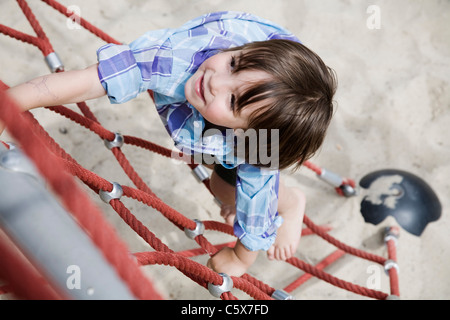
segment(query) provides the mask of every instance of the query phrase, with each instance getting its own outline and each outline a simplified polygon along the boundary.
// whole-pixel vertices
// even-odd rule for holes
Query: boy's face
[[[237,73],[233,73],[233,68],[239,58],[241,51],[233,51],[219,53],[204,61],[193,76],[187,82],[185,86],[185,95],[188,102],[194,106],[206,120],[216,125],[234,129],[246,129],[248,125],[248,121],[250,114],[262,105],[256,104],[246,107],[238,114],[234,112],[236,98],[252,83],[270,79],[270,75],[262,71],[249,70]]]

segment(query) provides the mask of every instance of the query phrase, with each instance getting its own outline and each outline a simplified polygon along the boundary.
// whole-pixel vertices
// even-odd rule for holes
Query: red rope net
[[[8,96],[5,90],[8,86],[0,81],[0,119],[25,152],[34,162],[53,190],[60,198],[63,203],[89,235],[136,297],[140,299],[160,299],[161,295],[155,289],[149,278],[143,274],[139,266],[156,264],[172,266],[203,287],[207,288],[209,283],[216,285],[222,284],[222,278],[218,273],[188,258],[202,254],[212,255],[225,246],[232,246],[234,242],[214,245],[202,234],[194,237],[200,248],[184,251],[174,252],[140,221],[132,213],[120,199],[112,199],[109,204],[130,227],[156,251],[134,253],[135,260],[130,256],[129,250],[87,195],[75,182],[74,175],[95,192],[112,190],[112,183],[83,167],[56,143],[29,112],[21,114],[18,108]],[[302,235],[315,234],[338,248],[318,264],[314,266],[294,257],[286,262],[306,272],[283,289],[290,293],[313,276],[354,293],[376,299],[386,299],[389,295],[383,292],[366,288],[335,277],[322,270],[347,253],[383,265],[388,259],[348,246],[328,234],[329,228],[317,226],[305,215],[304,224],[308,227],[302,231]],[[34,299],[42,299],[65,298],[51,290],[43,279],[13,251],[9,250],[4,237],[0,237],[0,248],[5,258],[0,265],[0,277],[8,282],[0,289],[0,293],[12,291],[24,297]],[[131,198],[157,210],[168,220],[182,230],[196,228],[196,222],[188,218],[162,201],[142,179],[129,162],[120,147],[113,147],[111,151],[135,187],[123,186],[123,197]],[[32,44],[41,50],[44,56],[54,52],[51,44],[25,0],[16,0],[35,32],[36,36],[29,35],[0,24],[0,32],[11,37]],[[112,141],[116,135],[102,126],[85,103],[79,103],[80,114],[63,106],[49,107],[48,109],[64,116],[95,133],[100,139]],[[270,299],[275,289],[250,275],[246,274],[239,278],[233,277],[233,285],[255,299]],[[171,158],[172,151],[151,142],[136,137],[124,135],[124,143],[138,147]],[[76,17],[80,25],[107,42],[118,43],[118,42],[80,17]],[[216,221],[203,221],[206,230],[211,230],[233,235],[232,227]],[[391,295],[399,296],[397,268],[389,268]],[[70,12],[61,4],[53,0],[41,0],[68,17],[74,18],[74,14]],[[391,238],[387,243],[390,260],[396,260],[395,243]],[[308,162],[304,164],[318,174],[322,171],[318,166]],[[230,291],[221,294],[221,299],[237,299]],[[209,190],[209,179],[202,181]],[[189,164],[192,170],[197,166]],[[354,185],[350,179],[345,182]]]

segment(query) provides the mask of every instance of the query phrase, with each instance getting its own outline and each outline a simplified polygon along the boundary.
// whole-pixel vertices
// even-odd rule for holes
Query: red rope
[[[170,220],[179,225],[193,229],[195,226],[194,222],[186,218],[181,214],[166,207],[164,203],[157,198],[139,190],[132,189],[124,186],[124,194],[152,206],[159,211],[166,214]],[[88,184],[95,185],[103,181],[103,186],[93,187],[94,191],[96,189],[111,190],[111,184],[103,179],[90,172],[79,165],[67,160],[66,166],[71,169],[72,173],[76,175]],[[231,226],[212,221],[204,223],[207,228],[214,229],[227,233],[232,234]],[[345,289],[352,289],[358,293],[367,294],[364,290],[355,289],[346,282],[340,282],[332,277],[330,281]],[[210,254],[214,254],[217,250],[217,248],[212,246],[209,250],[205,243],[208,243],[206,239],[202,236],[197,238],[202,247],[206,249]],[[305,222],[309,227],[311,231],[323,236],[324,236],[325,231],[319,227],[311,223],[308,223],[308,218],[306,218]],[[79,120],[78,122],[81,124],[89,123],[91,125],[84,125],[88,128],[101,134],[102,134],[103,130],[94,130],[99,128],[97,124],[92,121]],[[313,275],[320,277],[326,281],[331,278],[329,276],[324,276],[317,272]],[[140,228],[133,228],[138,234],[142,235],[142,230],[147,229],[141,225]],[[348,247],[342,246],[350,252],[355,253],[352,248]],[[331,243],[340,245],[338,242],[328,239]],[[158,250],[162,250],[159,247],[153,244],[153,246]],[[274,291],[274,289],[266,289],[269,293]],[[155,241],[156,237],[152,236],[152,241]],[[380,297],[376,295],[371,295],[374,297]],[[128,220],[125,216],[124,221]],[[167,212],[164,208],[169,209]],[[104,185],[108,185],[107,189]],[[116,203],[116,201],[112,201],[112,203]],[[177,219],[181,219],[181,221],[177,221]],[[255,279],[255,282],[260,281]]]
[[[115,136],[113,132],[107,130],[103,127],[97,122],[93,120],[87,118],[66,107],[59,105],[61,106],[46,107],[49,109],[77,123],[83,126],[93,132],[97,134],[101,139],[105,139],[111,141],[113,140]]]
[[[137,219],[135,217],[119,200],[112,200],[110,204],[123,220],[138,234],[157,251],[168,253],[173,253],[173,251],[164,244]],[[190,221],[192,224],[191,229],[195,228],[195,223],[172,209],[156,197],[149,195],[142,191],[123,186],[124,195],[128,195],[133,196],[136,200],[145,202],[150,206],[154,207],[159,211],[164,214],[176,225],[184,225],[188,226]],[[81,180],[86,176],[91,181],[83,181],[87,184],[93,183],[94,184],[103,179],[92,173],[88,174],[85,174],[87,170],[69,162],[67,167],[72,167],[73,173],[79,176]],[[189,270],[184,270],[180,268],[180,270],[193,280],[201,284],[206,281],[200,277],[197,272],[192,272]],[[261,298],[257,295],[253,292],[255,291],[245,286],[244,291],[248,292],[256,298]],[[202,235],[196,238],[200,238],[204,240],[202,247],[208,247],[209,243]],[[92,189],[97,190],[98,188],[94,185],[90,185]],[[199,268],[204,268],[200,264],[195,264]],[[84,174],[79,174],[80,170]],[[175,262],[178,258],[174,257]],[[231,298],[226,295],[224,297]]]
[[[399,283],[399,278],[398,271],[395,267],[393,268],[392,268],[388,271],[389,275],[390,282],[391,294],[396,296],[398,297],[400,296]],[[395,247],[395,244],[390,244],[388,243],[388,246],[394,245]],[[392,240],[388,242],[390,242],[394,241]]]
[[[140,190],[133,189],[123,185],[124,194],[155,208],[159,211],[175,224],[182,228],[188,228],[193,229],[196,224],[168,206],[158,198]],[[134,231],[138,234],[156,250],[171,252],[171,250],[165,245],[139,221],[125,208],[121,202],[117,200],[110,201],[113,208],[117,211],[124,221],[132,227]],[[73,174],[77,176],[97,193],[99,189],[110,191],[112,187],[111,184],[102,178],[87,170],[72,160],[69,156],[65,155],[63,150],[58,151],[64,155],[66,166]],[[223,224],[219,227],[219,222],[211,222],[208,227],[212,227],[217,229],[221,229],[232,234],[232,230],[230,231],[230,226]],[[202,235],[196,238],[207,251],[211,245]],[[254,295],[257,299],[259,296],[254,293],[256,289],[249,289],[245,286],[244,290],[249,291],[249,294]],[[195,281],[201,283],[197,276],[190,274],[185,274]],[[85,126],[88,128],[96,127],[96,123],[87,121],[91,125]],[[216,253],[216,248],[209,250],[210,254]],[[55,143],[50,144],[55,148],[61,148]],[[78,120],[81,125],[86,122]],[[75,113],[71,116],[76,119]],[[266,297],[264,292],[261,297]],[[68,109],[66,108],[60,107],[59,109]],[[227,294],[223,296],[230,298]],[[252,280],[257,283],[256,279]]]
[[[4,25],[0,24],[0,32],[6,35],[27,43],[31,44],[35,46],[40,49],[44,56],[46,56],[54,51],[50,42],[31,10],[27,4],[25,0],[17,0],[18,4],[35,32],[37,36],[32,36],[19,31],[13,29]]]
[[[394,296],[400,297],[399,281],[399,277],[398,270],[394,267],[388,271],[390,280],[391,295],[396,295]],[[392,239],[388,240],[386,244],[388,252],[388,258],[393,261],[397,262],[396,240]],[[395,233],[397,237],[398,236],[400,231],[398,227],[394,226],[396,227],[391,227],[391,232]]]
[[[321,175],[322,171],[322,169],[318,166],[314,164],[309,161],[306,161],[302,164],[306,167],[313,171],[318,175]]]
[[[218,274],[207,267],[199,264],[181,255],[175,255],[163,252],[144,252],[135,254],[140,264],[144,265],[153,264],[160,264],[174,266],[179,270],[198,275],[201,278],[205,281],[205,284],[210,283],[216,285],[222,284],[222,279]],[[234,288],[239,289],[245,292],[249,295],[258,300],[266,300],[271,299],[269,295],[260,290],[245,278],[232,277]]]
[[[56,1],[52,0],[42,0],[42,1],[55,9],[67,17],[72,18],[76,22],[80,22],[80,25],[84,28],[108,43],[120,44],[120,42],[116,40],[104,32],[87,21],[83,18],[71,12],[64,6]]]
[[[45,40],[40,39],[34,36],[29,35],[25,33],[15,30],[9,27],[2,24],[0,24],[0,32],[6,35],[21,41],[27,43],[31,44],[37,47],[44,55],[49,51],[48,49],[48,45]]]
[[[47,177],[55,191],[60,195],[66,205],[83,226],[92,236],[94,240],[137,296],[141,298],[160,298],[148,280],[130,260],[126,248],[115,235],[113,230],[101,220],[101,215],[97,210],[62,170],[63,165],[74,175],[78,177],[95,192],[102,190],[110,191],[112,187],[111,183],[83,168],[54,141],[28,112],[24,117],[20,117],[8,97],[1,91],[0,100],[6,99],[0,107],[0,118],[4,118],[10,130],[31,158],[37,163],[38,167]],[[214,272],[202,265],[187,259],[188,252],[175,253],[140,222],[123,204],[120,200],[109,201],[114,210],[148,243],[158,252],[136,254],[142,262],[172,265],[205,288],[207,283],[220,284],[222,279]],[[341,249],[332,254],[314,267],[296,258],[291,258],[289,262],[308,273],[302,276],[286,288],[292,291],[312,275],[353,292],[379,299],[386,299],[386,294],[361,287],[336,278],[322,271],[325,266],[335,261],[346,252],[382,264],[387,259],[347,246],[328,234],[329,228],[316,226],[306,215],[304,223],[309,227],[303,230],[302,235],[314,233]],[[125,196],[135,199],[158,210],[169,220],[181,229],[194,229],[195,223],[161,201],[141,179],[119,148],[113,148],[112,152],[137,189],[123,186]],[[51,44],[28,6],[24,0],[17,0],[21,8],[37,35],[33,37],[0,24],[0,32],[36,46],[46,55],[53,51]],[[114,133],[103,128],[84,102],[77,104],[84,116],[62,106],[52,107],[50,109],[76,122],[97,134],[101,139],[114,140]],[[269,299],[275,289],[245,273],[241,278],[233,278],[234,285],[256,299]],[[66,7],[53,0],[41,0],[70,18],[72,18],[89,31],[110,43],[120,43],[82,18],[67,11]],[[167,157],[172,157],[172,151],[168,149],[136,137],[124,136],[125,143],[143,148]],[[195,254],[202,251],[211,255],[217,252],[222,246],[212,244],[201,234],[195,238],[201,249],[195,250]],[[204,221],[205,229],[218,231],[233,235],[232,227],[215,221]],[[391,293],[398,295],[398,276],[395,268],[391,268]],[[50,155],[42,142],[37,143],[26,141],[32,135],[31,141],[43,139],[47,145],[61,160]],[[322,172],[321,168],[308,161],[303,164],[318,174]],[[395,257],[395,248],[388,244],[390,258]],[[237,299],[230,293],[223,293],[222,299]],[[30,133],[26,128],[30,123],[34,123],[34,133]],[[354,181],[345,178],[344,184],[354,186]],[[209,181],[205,179],[204,184],[209,190]],[[198,165],[187,163],[193,169]],[[8,87],[0,82],[0,88]],[[58,163],[54,166],[47,163]]]
[[[322,270],[336,261],[340,258],[345,255],[345,252],[341,250],[336,250],[331,254],[321,261],[321,262],[314,267],[318,269],[318,270]],[[287,292],[291,292],[303,284],[307,281],[312,277],[312,274],[306,273],[300,277],[291,283],[291,284],[283,289]]]
[[[345,244],[330,235],[322,230],[316,225],[305,215],[304,218],[304,223],[315,233],[333,245],[342,250],[348,253],[358,257],[378,263],[383,265],[386,260],[385,258],[360,250]]]
[[[129,256],[127,248],[117,236],[113,228],[103,220],[102,214],[92,203],[85,193],[80,189],[71,176],[66,173],[60,159],[49,152],[41,136],[34,131],[29,131],[32,124],[29,119],[21,114],[20,110],[4,91],[0,91],[1,106],[0,111],[0,117],[11,134],[22,146],[25,152],[36,165],[39,170],[47,179],[52,188],[61,198],[64,204],[88,233],[96,244],[102,251],[111,264],[113,264],[121,277],[130,286],[130,290],[138,297],[142,299],[159,299],[160,297],[154,290],[152,285]]]
[[[49,40],[46,35],[36,18],[29,7],[25,0],[17,0],[18,4],[35,32],[38,38],[42,41],[43,45],[42,50],[44,56],[46,56],[54,51],[51,45]]]
[[[205,250],[202,248],[196,248],[194,249],[186,250],[177,252],[177,254],[181,255],[187,258],[192,257],[193,257],[205,254]],[[236,242],[237,241],[233,241],[231,242],[215,245],[216,251],[218,251],[225,247],[228,247],[233,248]]]
[[[293,265],[314,276],[337,287],[356,293],[360,295],[366,296],[371,298],[384,300],[388,296],[386,293],[366,288],[335,277],[297,258],[291,258],[286,260]]]

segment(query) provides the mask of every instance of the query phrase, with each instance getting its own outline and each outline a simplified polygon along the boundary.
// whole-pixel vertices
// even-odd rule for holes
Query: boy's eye
[[[235,66],[236,61],[234,56],[232,56],[230,62],[230,66],[232,70],[236,67]]]
[[[235,105],[235,96],[236,95],[232,94],[230,100],[230,108],[234,113]]]
[[[234,113],[235,105],[235,99],[236,101],[235,95],[232,94],[230,100],[230,108]],[[231,70],[232,72],[236,64],[236,60],[234,56],[231,56],[230,65]]]

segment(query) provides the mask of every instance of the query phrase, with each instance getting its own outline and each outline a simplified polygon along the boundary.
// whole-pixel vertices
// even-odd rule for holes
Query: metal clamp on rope
[[[9,150],[4,147],[0,148],[0,167],[10,171],[23,173],[31,176],[39,181],[43,180],[42,179],[37,170],[35,166],[19,149],[12,144],[8,144],[10,148]]]
[[[356,195],[357,193],[355,189],[351,186],[345,183],[344,184],[344,179],[339,175],[333,172],[322,169],[321,174],[318,174],[318,177],[325,182],[336,188],[337,188],[341,189],[343,193],[346,197],[350,197]]]
[[[64,70],[64,66],[62,62],[56,52],[53,52],[51,53],[45,57],[45,61],[51,72],[53,73]]]
[[[196,226],[194,230],[187,228],[184,229],[184,231],[187,237],[193,240],[194,239],[199,235],[202,235],[205,229],[203,222],[200,221],[196,219],[192,220],[196,223]]]
[[[113,186],[112,191],[108,192],[109,191],[100,190],[99,193],[100,198],[106,203],[108,203],[112,200],[115,199],[119,199],[121,198],[123,194],[123,190],[120,184],[113,182],[112,184]]]
[[[110,150],[115,147],[121,148],[124,143],[124,139],[122,134],[118,133],[114,133],[115,135],[114,139],[111,141],[104,139],[105,146]]]
[[[345,197],[351,197],[357,195],[357,190],[350,185],[348,184],[344,184],[339,187],[342,191]]]
[[[394,227],[386,227],[385,230],[385,234],[384,239],[385,243],[388,243],[388,241],[393,240],[394,240],[395,245],[397,245],[399,236],[399,232],[398,228]]]
[[[209,175],[207,171],[203,165],[199,165],[193,169],[193,172],[196,177],[199,181],[199,182],[203,182],[205,180],[209,178]]]
[[[17,147],[14,143],[10,142],[6,142],[7,146],[8,144],[9,150],[13,150],[17,148]]]
[[[343,178],[337,174],[333,172],[322,169],[321,174],[317,176],[322,180],[331,185],[337,188],[341,186],[343,183]]]
[[[271,296],[273,299],[278,300],[294,300],[293,296],[286,292],[286,291],[280,289],[276,289]]]
[[[211,294],[212,295],[217,298],[221,298],[219,297],[223,294],[221,293],[230,292],[233,287],[233,281],[230,276],[224,273],[219,273],[219,274],[222,278],[222,284],[220,285],[214,285],[210,283],[208,283],[208,289]]]
[[[397,271],[398,274],[400,272],[399,267],[396,261],[389,259],[384,264],[384,268],[387,275],[389,275],[389,271],[391,268],[395,268]]]

